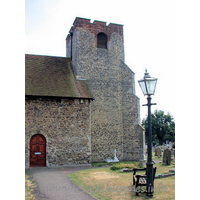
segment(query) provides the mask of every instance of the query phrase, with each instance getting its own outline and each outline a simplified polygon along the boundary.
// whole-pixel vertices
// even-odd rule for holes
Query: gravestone
[[[172,164],[171,163],[171,151],[169,149],[165,149],[163,155],[163,164],[168,165]]]
[[[161,148],[159,147],[157,147],[157,156],[160,157],[161,157],[162,153]]]
[[[169,149],[172,149],[172,142],[169,142]]]
[[[156,147],[154,151],[155,152],[155,156],[158,156],[157,149]]]

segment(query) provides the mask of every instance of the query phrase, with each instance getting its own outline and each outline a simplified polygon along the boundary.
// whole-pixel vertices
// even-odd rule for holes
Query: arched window
[[[107,49],[107,38],[106,34],[105,34],[101,32],[101,34],[100,32],[97,36],[97,48],[100,48]]]

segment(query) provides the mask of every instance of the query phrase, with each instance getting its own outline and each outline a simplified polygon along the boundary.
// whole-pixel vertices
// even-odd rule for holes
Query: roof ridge
[[[70,57],[56,56],[49,55],[45,55],[31,54],[25,54],[25,56],[33,56],[42,57],[46,57],[59,58],[64,58],[68,60],[70,60]]]

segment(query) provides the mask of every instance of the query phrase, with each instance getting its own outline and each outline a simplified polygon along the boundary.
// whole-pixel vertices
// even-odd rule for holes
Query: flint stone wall
[[[26,119],[25,134],[25,163],[26,167],[29,167],[30,147],[30,140],[33,135],[38,134],[42,134],[46,139],[46,162],[47,166],[69,165],[80,164],[86,164],[90,163],[91,149],[91,143],[90,120],[90,104],[89,100],[69,99],[59,99],[37,98],[32,98],[26,97],[25,104],[25,115]]]
[[[138,160],[143,159],[143,154],[144,148],[143,144],[144,132],[139,125],[140,121],[139,100],[135,93],[135,79],[134,74],[124,62],[123,26],[114,24],[106,26],[107,23],[95,21],[92,25],[87,19],[78,19],[74,21],[72,44],[72,62],[74,69],[77,78],[85,78],[95,99],[92,103],[91,108],[91,161],[102,161],[108,158],[112,158],[114,149],[117,149],[117,158],[120,160]],[[97,34],[103,32],[108,36],[107,49],[97,48]],[[71,37],[67,36],[67,57],[70,57],[71,53]],[[142,142],[140,139],[141,136]]]

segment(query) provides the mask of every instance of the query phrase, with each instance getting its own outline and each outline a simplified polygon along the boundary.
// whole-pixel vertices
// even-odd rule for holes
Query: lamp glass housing
[[[143,79],[139,80],[138,82],[144,95],[154,95],[157,82],[157,78],[154,78],[150,77],[149,73],[147,73],[147,69]]]

